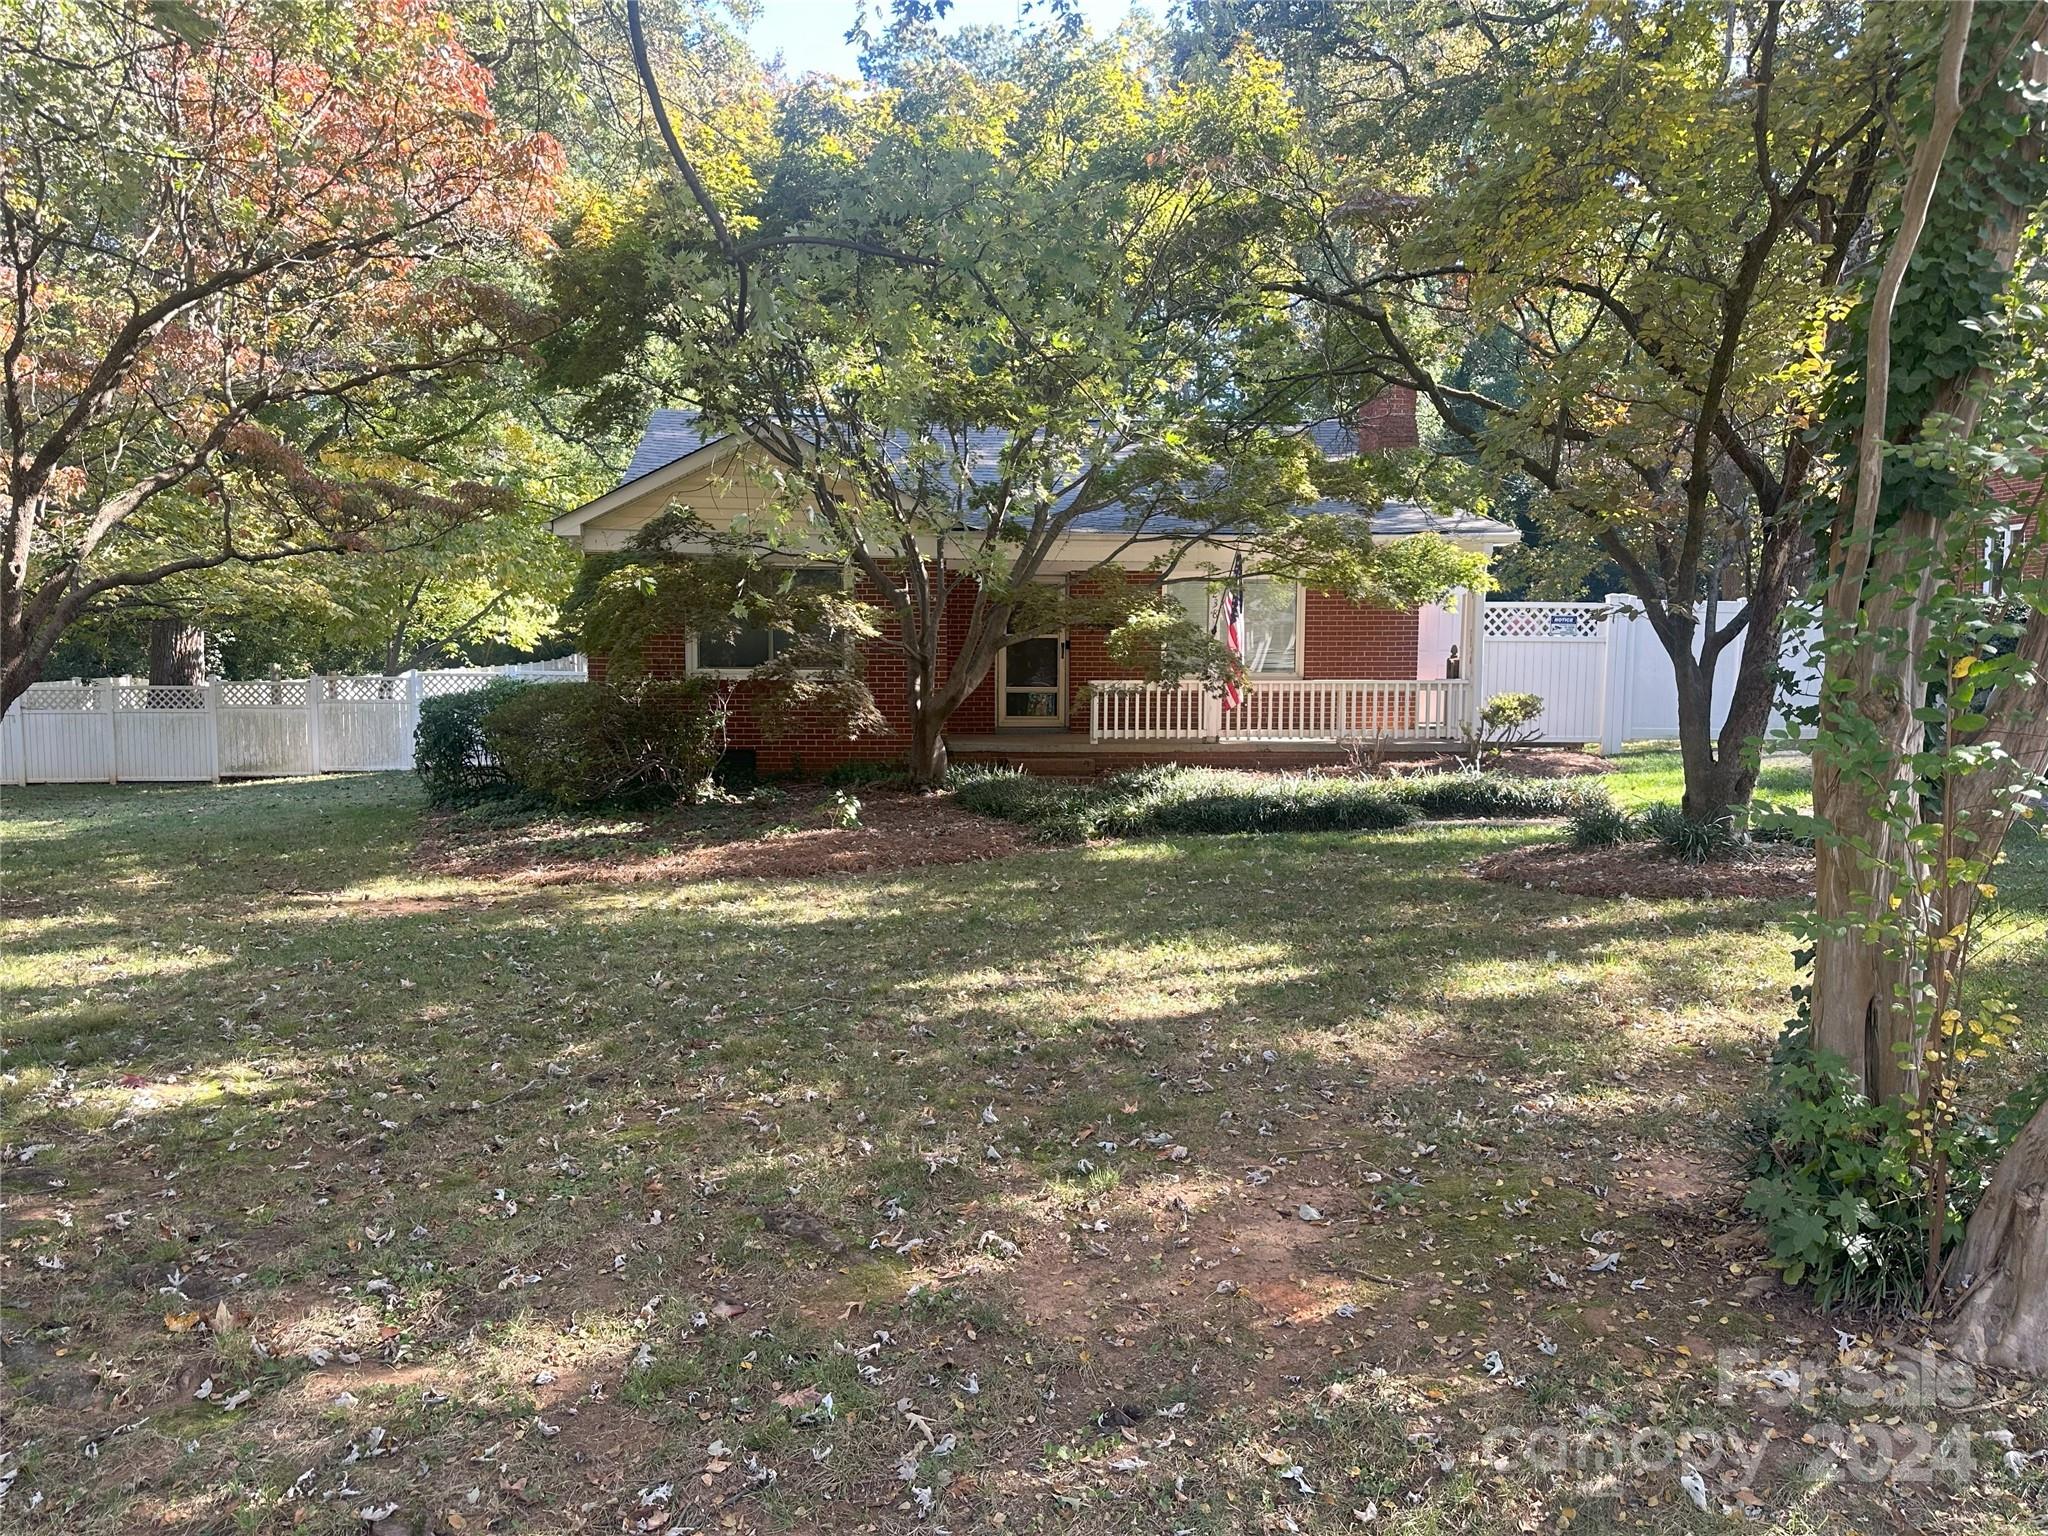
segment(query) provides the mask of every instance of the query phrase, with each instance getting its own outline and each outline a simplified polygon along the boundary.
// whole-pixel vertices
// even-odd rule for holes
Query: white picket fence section
[[[422,700],[469,691],[499,678],[578,682],[588,675],[583,657],[498,667],[416,671],[398,675],[320,675],[252,681],[214,680],[195,686],[161,687],[122,678],[36,684],[0,720],[0,784],[212,781],[223,778],[296,776],[316,773],[408,769],[413,762],[413,740]]]
[[[1504,692],[1533,692],[1545,700],[1535,739],[1552,744],[1596,744],[1611,754],[1626,741],[1672,739],[1678,735],[1677,692],[1671,662],[1635,598],[1618,596],[1594,603],[1486,603],[1482,623],[1484,637],[1479,664],[1482,699]],[[1795,614],[1789,621],[1780,663],[1793,677],[1792,687],[1773,712],[1770,730],[1782,731],[1787,703],[1814,700],[1819,679],[1809,658],[1810,636]],[[1723,724],[1732,698],[1740,637],[1723,652],[1716,670],[1713,713],[1716,731]],[[1721,608],[1715,620],[1723,625],[1741,610]]]

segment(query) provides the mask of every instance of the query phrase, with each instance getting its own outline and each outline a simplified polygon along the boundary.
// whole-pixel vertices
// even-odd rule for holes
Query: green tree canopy
[[[1330,107],[1312,120],[1324,150],[1276,167],[1297,232],[1289,289],[1323,315],[1323,388],[1371,391],[1390,378],[1416,385],[1435,409],[1444,444],[1504,483],[1521,476],[1537,488],[1530,509],[1569,545],[1610,561],[1642,604],[1675,669],[1690,812],[1715,817],[1744,806],[1755,778],[1748,748],[1768,720],[1783,611],[1808,560],[1803,511],[1830,484],[1810,433],[1850,275],[1867,256],[1893,178],[1887,138],[1894,102],[1924,63],[1897,34],[1916,20],[1915,8],[1690,0],[1649,8],[1619,4],[1479,7],[1425,0],[1380,12],[1318,17],[1288,51],[1305,90]],[[1213,8],[1212,28],[1234,19],[1286,40],[1303,14],[1291,6]],[[1737,671],[1734,702],[1717,737],[1711,725],[1714,671],[1732,653]]]
[[[1160,38],[1137,30],[1098,40],[1063,27],[940,40],[913,29],[894,40],[884,83],[858,88],[820,79],[751,93],[718,111],[667,117],[677,175],[629,197],[592,197],[575,211],[557,289],[567,322],[553,354],[556,378],[590,392],[597,417],[637,415],[651,396],[693,402],[716,428],[746,432],[773,461],[777,493],[746,529],[758,553],[797,549],[853,567],[885,596],[881,641],[905,653],[918,777],[943,773],[943,724],[984,676],[1023,611],[1044,622],[1036,581],[1059,541],[1083,519],[1114,515],[1125,535],[1099,563],[1139,562],[1164,575],[1193,543],[1252,545],[1269,567],[1358,595],[1413,602],[1478,576],[1477,564],[1416,541],[1376,548],[1363,520],[1304,519],[1296,509],[1341,485],[1297,423],[1277,425],[1250,411],[1241,380],[1297,358],[1302,338],[1296,312],[1280,287],[1270,175],[1298,155],[1298,125],[1275,66],[1251,51],[1182,71]],[[942,667],[937,625],[952,593],[972,590],[960,660]]]

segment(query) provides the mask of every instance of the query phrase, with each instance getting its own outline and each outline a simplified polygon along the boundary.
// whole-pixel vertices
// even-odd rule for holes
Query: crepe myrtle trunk
[[[936,790],[944,786],[951,765],[945,735],[946,727],[969,691],[979,682],[979,675],[963,683],[963,667],[969,659],[963,655],[948,675],[941,679],[936,635],[931,635],[927,644],[918,648],[906,673],[906,700],[910,724],[907,770],[911,788],[922,791]],[[981,673],[988,668],[984,660]]]
[[[2006,1153],[1970,1221],[1965,1240],[1948,1273],[1964,1289],[1949,1326],[1950,1347],[1958,1357],[1973,1364],[2048,1377],[2048,1105],[2038,1111]]]
[[[907,767],[911,788],[919,790],[933,790],[943,787],[949,771],[949,752],[945,737],[945,730],[954,708],[943,705],[928,670],[918,669],[912,671],[907,690],[911,728]]]

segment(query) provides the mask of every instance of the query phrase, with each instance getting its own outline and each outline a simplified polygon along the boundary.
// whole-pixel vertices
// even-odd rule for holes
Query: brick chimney
[[[1378,394],[1359,408],[1356,419],[1357,445],[1360,454],[1416,447],[1419,443],[1416,421],[1416,396],[1413,388],[1400,384],[1388,384]]]

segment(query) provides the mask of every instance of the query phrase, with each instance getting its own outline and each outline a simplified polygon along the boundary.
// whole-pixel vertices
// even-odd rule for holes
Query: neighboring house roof
[[[698,413],[677,408],[654,411],[616,489],[556,520],[557,532],[573,533],[588,517],[626,503],[641,491],[638,484],[725,442],[729,435],[705,430]],[[1389,501],[1370,513],[1375,535],[1398,537],[1427,532],[1509,542],[1520,538],[1514,526],[1465,512],[1442,516],[1413,503]],[[997,458],[1009,435],[998,429],[972,429],[967,435],[967,465],[970,478],[978,483],[993,483],[998,477]],[[1116,534],[1134,530],[1138,514],[1119,503],[1082,513],[1068,526],[1071,532]],[[1307,425],[1307,434],[1330,459],[1355,456],[1357,439],[1350,422],[1326,421]],[[1348,500],[1323,499],[1299,510],[1306,513],[1342,517],[1365,517],[1369,510]],[[1204,525],[1165,515],[1144,518],[1143,531],[1166,536],[1199,529]]]

